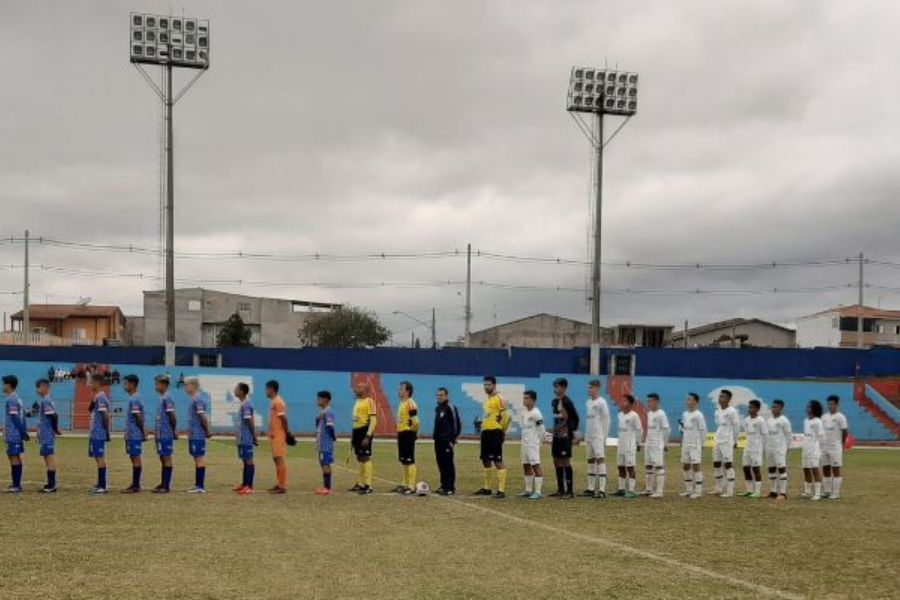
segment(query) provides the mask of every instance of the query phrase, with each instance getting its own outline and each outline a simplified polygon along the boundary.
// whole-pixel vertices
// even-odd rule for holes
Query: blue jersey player
[[[22,478],[23,472],[22,455],[24,451],[24,442],[30,439],[27,430],[24,407],[16,392],[18,381],[16,375],[7,375],[2,377],[2,386],[5,399],[5,425],[6,451],[11,467],[11,484],[5,491],[12,493],[20,493],[22,489]]]
[[[234,394],[240,403],[239,410],[239,419],[237,435],[237,444],[238,456],[243,464],[243,475],[241,484],[235,487],[234,491],[239,495],[252,495],[255,471],[254,458],[254,448],[258,443],[255,428],[255,418],[253,406],[249,397],[250,389],[247,383],[241,382],[235,387]]]
[[[155,377],[155,389],[160,397],[156,415],[155,436],[156,449],[161,463],[161,482],[152,492],[157,493],[166,493],[170,491],[173,468],[172,456],[174,447],[174,441],[177,437],[177,422],[174,403],[168,391],[170,379],[168,375],[162,374]]]
[[[123,387],[128,396],[128,403],[126,417],[125,433],[124,437],[126,452],[132,462],[132,482],[130,486],[123,489],[121,493],[137,493],[141,491],[142,464],[142,446],[146,440],[144,406],[138,391],[139,377],[133,373],[123,377]]]
[[[60,434],[58,422],[58,416],[52,399],[50,395],[50,384],[48,379],[37,379],[35,386],[38,397],[39,423],[37,433],[37,438],[40,449],[40,454],[43,458],[47,469],[47,482],[41,490],[45,493],[55,493],[57,489],[57,464],[55,456],[55,437]]]
[[[198,377],[188,377],[184,379],[185,390],[190,399],[189,408],[189,452],[195,462],[195,485],[188,489],[188,493],[202,494],[206,493],[205,484],[205,470],[206,440],[211,437],[211,433],[207,413],[207,405],[200,392],[199,381]]]
[[[97,478],[97,483],[91,491],[94,495],[107,494],[107,466],[105,458],[106,445],[110,440],[110,427],[111,413],[109,400],[104,388],[108,385],[106,375],[94,374],[91,378],[91,387],[93,398],[89,408],[90,412],[89,456],[95,459],[98,473]]]
[[[317,403],[319,410],[316,420],[316,442],[319,462],[323,473],[323,486],[315,490],[316,495],[330,495],[332,491],[332,475],[331,466],[334,461],[334,445],[336,437],[334,413],[329,409],[332,397],[330,391],[324,390],[317,393]]]

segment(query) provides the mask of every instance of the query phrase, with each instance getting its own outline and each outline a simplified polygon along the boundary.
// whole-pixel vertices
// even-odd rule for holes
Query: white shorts
[[[835,467],[839,468],[842,467],[842,461],[843,447],[831,445],[823,447],[821,455],[821,465],[824,466]]]
[[[682,464],[701,464],[702,456],[702,448],[699,446],[682,446],[681,451],[681,460]]]
[[[802,468],[807,469],[820,468],[821,456],[819,453],[812,453],[804,451],[802,455]]]
[[[761,447],[755,450],[749,450],[745,448],[742,454],[742,461],[741,463],[743,467],[761,467],[762,465],[763,452]]]
[[[787,464],[787,451],[774,451],[766,450],[766,464],[771,468],[785,468]]]
[[[587,460],[605,460],[605,441],[600,439],[585,439],[586,447],[586,456]]]
[[[541,462],[541,449],[539,445],[525,444],[521,444],[521,464],[526,465],[539,465]]]
[[[713,449],[713,462],[732,463],[734,462],[734,448],[733,444],[716,444]]]
[[[664,457],[664,451],[663,447],[645,446],[644,450],[645,466],[664,466],[665,462]]]
[[[626,449],[624,450],[618,450],[616,457],[617,466],[634,467],[636,463],[636,449]]]

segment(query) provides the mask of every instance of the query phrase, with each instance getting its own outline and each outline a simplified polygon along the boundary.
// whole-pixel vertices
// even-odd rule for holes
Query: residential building
[[[544,312],[470,333],[470,347],[481,348],[527,347],[536,348],[570,348],[591,346],[591,325],[581,321],[545,313]],[[604,328],[607,343],[611,341],[612,331]]]
[[[118,306],[96,306],[81,303],[68,305],[60,304],[32,304],[29,308],[29,330],[26,343],[38,345],[101,345],[121,343],[127,320]],[[0,336],[0,343],[9,344],[23,344],[24,311],[18,311],[11,316],[12,331]]]
[[[687,329],[687,343],[685,343],[685,330],[674,331],[671,338],[671,346],[676,347],[758,347],[791,348],[796,347],[796,332],[792,329],[757,318],[734,318]]]
[[[866,348],[877,346],[889,346],[900,347],[900,311],[854,305],[841,307],[837,307],[799,318],[797,322],[797,344],[801,347],[857,347],[857,336],[858,320],[861,316],[863,322],[862,346]]]
[[[618,346],[633,347],[663,347],[669,345],[672,336],[673,326],[665,325],[625,324],[615,326],[614,337],[614,345]]]

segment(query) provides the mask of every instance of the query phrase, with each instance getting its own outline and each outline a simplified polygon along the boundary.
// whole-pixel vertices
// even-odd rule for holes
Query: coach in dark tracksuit
[[[449,401],[449,394],[446,388],[440,387],[437,393],[437,403],[434,423],[433,438],[437,463],[440,473],[441,486],[436,492],[441,495],[454,495],[456,475],[454,461],[454,446],[461,431],[461,422],[457,409]]]

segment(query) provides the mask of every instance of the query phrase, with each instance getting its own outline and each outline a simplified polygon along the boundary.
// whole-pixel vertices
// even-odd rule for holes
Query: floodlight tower
[[[573,67],[567,93],[567,110],[590,142],[596,155],[595,195],[596,199],[593,239],[593,254],[590,296],[592,303],[590,373],[596,375],[600,373],[601,318],[601,248],[602,212],[603,149],[636,112],[637,108],[638,74],[634,73],[603,68]],[[624,120],[608,139],[604,141],[604,115],[624,116]],[[596,115],[596,132],[581,114],[588,113]]]
[[[162,15],[131,13],[129,32],[129,53],[131,62],[151,87],[164,105],[166,126],[165,146],[166,162],[165,242],[166,286],[166,328],[165,365],[172,366],[175,362],[174,231],[174,167],[173,106],[206,71],[209,67],[210,29],[208,20]],[[173,95],[173,67],[195,69],[196,73],[179,92]],[[145,70],[144,65],[156,65],[161,67],[161,84],[157,83]]]

